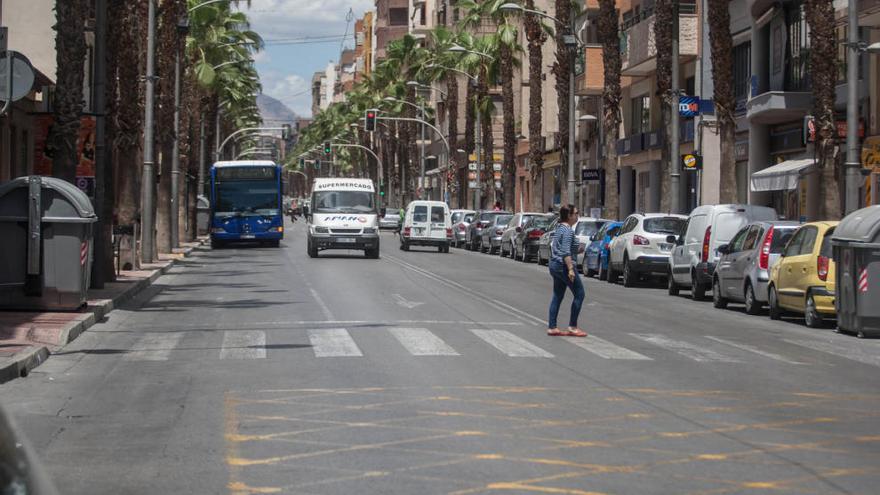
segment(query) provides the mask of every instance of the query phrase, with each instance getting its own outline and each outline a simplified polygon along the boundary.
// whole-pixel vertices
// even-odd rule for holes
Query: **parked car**
[[[501,238],[507,225],[514,216],[511,214],[500,214],[493,217],[488,221],[483,223],[485,224],[481,231],[480,251],[485,253],[494,254],[500,249],[501,243]]]
[[[669,258],[673,245],[666,237],[681,232],[687,216],[659,213],[649,213],[645,214],[633,214],[625,219],[618,236],[609,245],[609,263],[607,280],[613,284],[622,273],[624,286],[628,287],[635,284],[640,275],[665,275],[668,271]]]
[[[578,254],[573,258],[578,268],[581,268],[581,263],[587,246],[590,242],[590,238],[609,220],[589,217],[579,217],[578,222],[572,227],[579,243]]]
[[[503,214],[511,215],[511,212],[503,212],[488,210],[478,210],[475,215],[475,220],[468,226],[465,243],[468,249],[472,251],[481,250],[482,233],[483,227],[495,218],[493,217]]]
[[[769,314],[771,319],[779,319],[786,310],[802,314],[808,327],[819,327],[823,325],[823,319],[836,316],[835,301],[835,264],[832,258],[831,236],[839,221],[823,221],[804,224],[796,231],[783,250],[782,257],[771,269],[768,291]]]
[[[439,201],[427,201],[419,200],[410,202],[406,210],[400,234],[400,249],[406,251],[412,246],[430,246],[437,247],[438,252],[448,253],[452,235],[451,220],[447,204]]]
[[[721,256],[716,267],[713,279],[713,300],[715,307],[721,308],[726,307],[728,301],[743,302],[747,314],[757,314],[768,300],[768,286],[770,270],[778,260],[786,244],[800,225],[795,222],[779,221],[753,222],[738,231],[728,244],[719,246],[718,250]]]
[[[542,217],[546,215],[545,213],[526,212],[514,214],[503,232],[499,247],[500,256],[505,257],[509,255],[513,258],[514,247],[513,245],[515,236],[522,231],[524,225],[532,219],[536,217]]]
[[[524,224],[520,230],[514,237],[511,258],[526,262],[537,255],[538,248],[540,240],[550,226],[555,224],[556,216],[551,214],[544,214],[530,218],[528,222]]]
[[[536,252],[537,263],[540,265],[545,265],[549,263],[550,255],[550,245],[552,241],[552,235],[558,225],[559,221],[557,216],[547,227],[544,234],[542,234],[538,241],[537,254]]]
[[[386,207],[382,215],[379,220],[379,228],[382,229],[394,230],[396,231],[400,229],[401,224],[401,220],[398,207]]]
[[[778,220],[778,214],[773,208],[751,205],[726,204],[722,205],[704,205],[693,210],[687,219],[687,223],[680,232],[671,233],[667,242],[675,244],[668,261],[667,276],[668,292],[675,295],[682,288],[690,288],[693,300],[703,300],[707,291],[712,287],[713,275],[720,255],[717,251],[718,247],[728,243],[741,228],[752,222]]]
[[[467,230],[474,218],[476,212],[472,210],[466,210],[459,209],[455,210],[451,210],[451,220],[453,227],[453,247],[461,247],[466,242]]]
[[[594,235],[590,237],[590,242],[585,249],[582,264],[583,272],[586,277],[591,277],[598,274],[601,281],[607,279],[608,257],[608,247],[611,241],[616,237],[619,232],[623,222],[613,221],[609,221],[602,226]]]

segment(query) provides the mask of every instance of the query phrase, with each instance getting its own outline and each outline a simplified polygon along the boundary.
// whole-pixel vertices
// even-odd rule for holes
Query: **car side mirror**
[[[730,254],[731,250],[731,248],[729,244],[725,244],[723,245],[722,245],[717,248],[717,252],[723,255]]]
[[[677,244],[678,242],[678,237],[674,235],[668,235],[666,239],[666,242],[672,244]]]

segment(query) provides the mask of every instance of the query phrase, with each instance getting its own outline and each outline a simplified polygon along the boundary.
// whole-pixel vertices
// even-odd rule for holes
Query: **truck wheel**
[[[365,250],[365,257],[369,259],[378,259],[379,257],[379,249],[377,246],[377,248]]]
[[[313,258],[317,258],[318,256],[318,250],[316,246],[314,245],[312,241],[308,241],[308,253],[309,257]]]

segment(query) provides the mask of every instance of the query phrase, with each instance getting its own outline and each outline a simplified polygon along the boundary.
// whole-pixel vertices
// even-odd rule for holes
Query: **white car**
[[[645,214],[633,214],[625,219],[618,236],[609,245],[609,258],[608,281],[613,283],[617,281],[618,276],[622,274],[624,286],[630,287],[635,284],[640,275],[666,275],[668,271],[669,258],[673,245],[666,237],[680,233],[687,217],[682,215],[659,213],[649,213]]]

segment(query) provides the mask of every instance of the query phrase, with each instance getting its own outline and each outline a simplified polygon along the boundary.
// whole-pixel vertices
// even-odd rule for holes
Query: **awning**
[[[751,177],[751,191],[755,192],[785,190],[792,190],[797,188],[799,176],[808,168],[815,165],[815,160],[811,158],[787,160],[760,171],[753,173]]]

